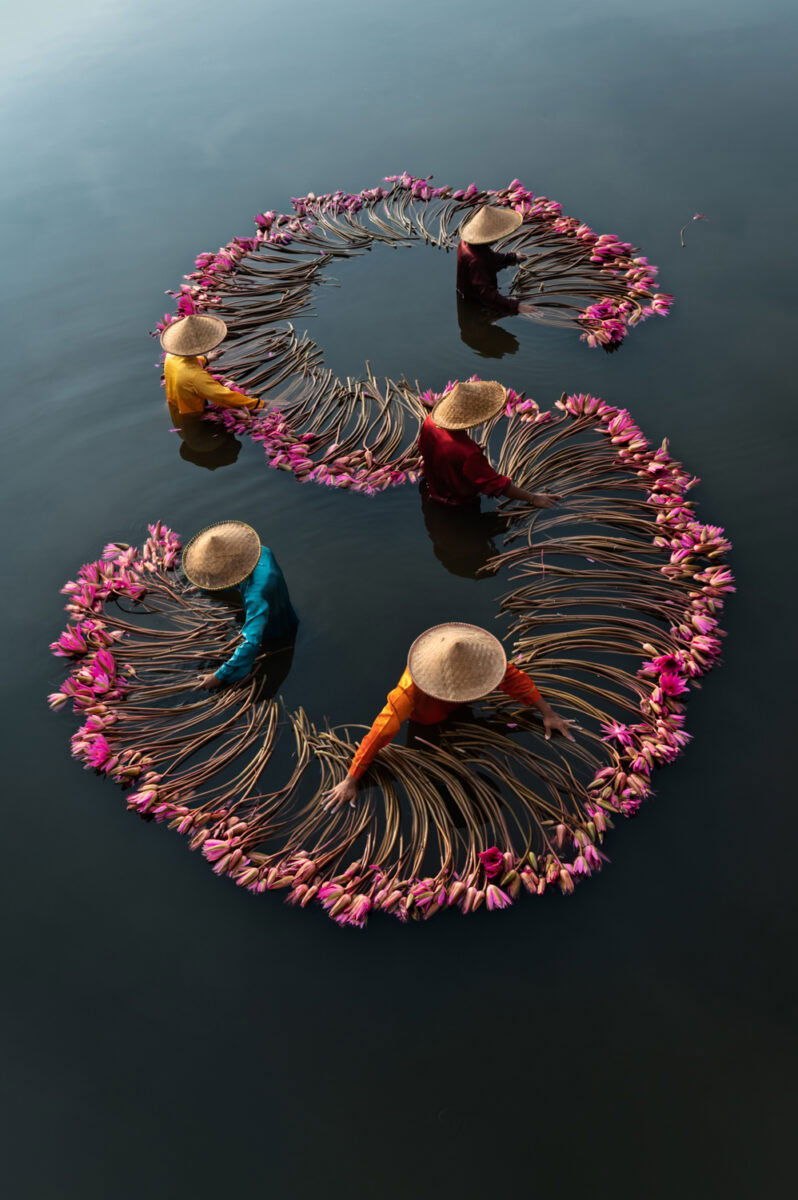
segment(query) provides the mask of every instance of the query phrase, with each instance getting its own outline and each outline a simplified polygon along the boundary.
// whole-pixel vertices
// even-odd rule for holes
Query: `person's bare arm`
[[[509,499],[523,501],[539,508],[548,508],[552,506],[557,502],[559,498],[556,494],[544,493],[532,493],[518,487],[510,482],[505,489],[503,495]]]
[[[576,741],[570,727],[574,722],[559,715],[542,696],[532,705],[542,714],[545,740],[550,740],[552,732],[561,733],[567,740]]]

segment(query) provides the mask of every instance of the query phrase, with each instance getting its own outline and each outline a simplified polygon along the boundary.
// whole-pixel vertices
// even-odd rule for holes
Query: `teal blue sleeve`
[[[252,669],[258,654],[264,630],[268,621],[268,604],[264,613],[248,615],[242,629],[242,635],[244,639],[227,661],[215,671],[215,675],[220,682],[227,684],[237,682],[245,677]]]
[[[240,585],[245,617],[241,632],[243,640],[231,656],[215,673],[218,680],[225,684],[237,682],[245,677],[253,668],[270,616],[270,605],[268,597],[271,571],[266,552],[262,552],[261,558],[250,576]]]

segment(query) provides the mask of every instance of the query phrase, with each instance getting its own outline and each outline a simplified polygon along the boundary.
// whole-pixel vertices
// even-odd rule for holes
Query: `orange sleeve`
[[[542,699],[541,695],[537,687],[529,675],[511,663],[508,663],[507,670],[503,679],[498,688],[515,699],[523,701],[526,705],[534,705]]]
[[[399,730],[403,722],[411,716],[414,708],[415,687],[406,674],[388,695],[386,704],[361,742],[354,756],[348,772],[349,776],[359,780],[380,749],[391,742]]]
[[[256,408],[261,402],[256,398],[244,395],[228,388],[214,380],[205,367],[199,363],[190,370],[190,383],[195,393],[202,398],[222,407],[229,408],[243,407],[250,409]]]

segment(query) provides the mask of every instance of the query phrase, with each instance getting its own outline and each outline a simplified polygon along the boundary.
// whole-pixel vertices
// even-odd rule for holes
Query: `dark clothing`
[[[431,415],[423,421],[418,446],[423,462],[423,477],[431,499],[443,504],[459,506],[472,505],[480,493],[490,496],[502,495],[511,481],[509,476],[500,476],[493,468],[478,444],[464,431],[446,430],[437,425]]]
[[[491,309],[508,314],[518,314],[520,301],[500,294],[497,284],[497,271],[520,261],[520,256],[515,253],[503,254],[494,251],[489,244],[475,245],[460,241],[457,251],[457,293],[459,298],[474,303],[480,303]]]
[[[512,519],[511,515],[490,510],[481,513],[478,498],[469,505],[445,505],[431,499],[423,479],[420,488],[423,517],[436,557],[449,573],[465,578],[477,579],[488,573],[494,574],[498,568],[485,572],[486,563],[500,552],[494,543],[493,538],[506,534]]]

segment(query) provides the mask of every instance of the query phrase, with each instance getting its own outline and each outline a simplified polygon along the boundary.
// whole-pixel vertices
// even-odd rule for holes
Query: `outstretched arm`
[[[196,394],[201,398],[222,407],[229,408],[244,408],[253,410],[259,406],[261,402],[258,398],[245,395],[226,387],[214,379],[211,375],[200,363],[196,363],[191,371],[191,384]]]
[[[534,682],[527,673],[510,663],[500,687],[503,692],[540,712],[542,716],[546,740],[550,739],[552,732],[558,732],[568,740],[575,741],[570,729],[573,722],[560,716],[555,711],[542,696]]]
[[[548,508],[555,504],[559,498],[557,495],[546,493],[532,493],[518,487],[510,481],[505,488],[503,493],[507,498],[515,500],[523,501],[539,508]]]
[[[263,599],[254,611],[250,607],[241,630],[243,640],[230,657],[213,674],[201,676],[197,682],[197,686],[209,689],[238,682],[246,677],[252,670],[256,660],[269,616],[269,602]]]
[[[354,756],[346,778],[323,795],[323,808],[333,811],[348,803],[353,808],[357,791],[357,782],[379,751],[391,742],[405,720],[411,715],[413,708],[412,684],[410,689],[398,685],[389,695],[386,704],[361,742]]]

